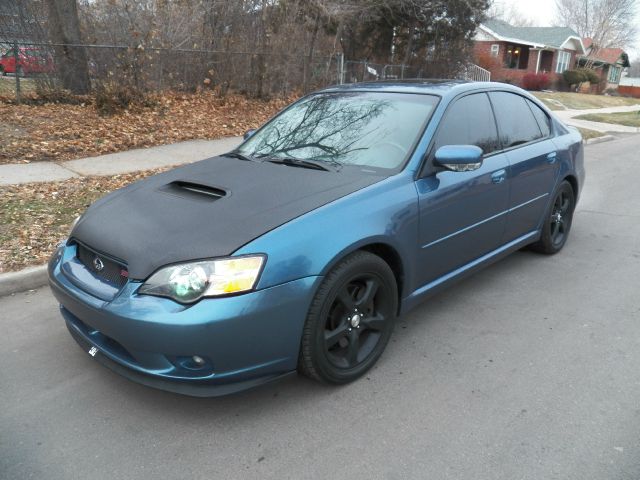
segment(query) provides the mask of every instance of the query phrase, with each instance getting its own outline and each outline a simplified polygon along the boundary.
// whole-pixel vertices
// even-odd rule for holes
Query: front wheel
[[[554,254],[560,251],[566,242],[571,227],[573,214],[575,206],[575,195],[571,184],[565,180],[559,186],[554,195],[553,200],[548,211],[545,216],[541,237],[539,241],[530,246],[535,251],[547,254]]]
[[[298,371],[313,379],[329,383],[342,384],[354,381],[375,364],[387,345],[394,326],[398,304],[397,286],[394,275],[387,263],[376,255],[363,251],[358,251],[341,261],[326,277],[315,296],[305,322],[298,365]]]

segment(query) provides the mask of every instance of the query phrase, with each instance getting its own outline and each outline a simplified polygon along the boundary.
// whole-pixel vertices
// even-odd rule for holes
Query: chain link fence
[[[321,57],[298,56],[274,53],[265,54],[252,52],[132,47],[113,45],[78,45],[17,42],[13,44],[0,44],[0,95],[18,100],[26,95],[64,88],[85,76],[91,91],[116,86],[133,89],[140,92],[160,92],[168,90],[194,92],[204,89],[215,89],[224,95],[229,89],[257,97],[287,96],[294,92],[307,91],[340,82],[339,68],[342,63],[339,56]],[[82,60],[80,64],[68,62],[70,57]]]
[[[420,79],[443,77],[441,66],[430,63],[417,67],[400,64],[381,64],[364,61],[345,60],[341,54],[324,57],[297,56],[284,53],[262,53],[192,49],[149,48],[113,45],[81,45],[15,42],[0,44],[0,96],[18,101],[32,95],[47,98],[52,93],[84,85],[86,91],[135,92],[139,94],[156,93],[168,90],[190,92],[212,89],[224,96],[230,90],[260,98],[285,97],[293,93],[308,92],[331,84],[386,80]],[[463,67],[457,77],[474,80],[485,80],[468,75],[476,70]]]

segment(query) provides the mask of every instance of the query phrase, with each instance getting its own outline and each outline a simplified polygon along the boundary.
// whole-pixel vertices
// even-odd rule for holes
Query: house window
[[[507,68],[514,69],[519,68],[521,49],[519,46],[511,45],[506,45],[505,67]]]
[[[499,55],[499,48],[500,48],[499,44],[492,44],[491,47],[491,56],[496,57]]]
[[[608,81],[611,83],[618,83],[620,78],[621,68],[619,67],[611,66],[609,70],[608,77]]]
[[[569,52],[563,51],[558,51],[558,56],[556,69],[556,73],[562,73],[569,68],[569,63],[571,58],[571,54]]]

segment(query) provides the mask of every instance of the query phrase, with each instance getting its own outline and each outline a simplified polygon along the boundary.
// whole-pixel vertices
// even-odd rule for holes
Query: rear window
[[[499,135],[503,148],[509,148],[530,142],[539,139],[543,137],[541,130],[531,110],[527,104],[527,100],[519,95],[507,92],[489,92],[495,113],[499,131]]]
[[[548,137],[551,133],[551,129],[550,120],[546,113],[538,106],[534,103],[526,99],[528,105],[537,121],[538,125],[541,130],[543,137]]]

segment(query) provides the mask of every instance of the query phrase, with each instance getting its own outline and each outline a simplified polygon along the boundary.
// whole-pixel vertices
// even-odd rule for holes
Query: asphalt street
[[[11,479],[308,479],[599,479],[640,479],[640,186],[640,136],[629,137],[586,147],[588,180],[575,216],[570,241],[559,255],[548,257],[521,251],[437,296],[401,319],[385,354],[366,378],[345,387],[326,387],[298,377],[249,392],[217,399],[196,399],[158,391],[129,382],[104,368],[78,347],[67,332],[48,287],[0,299],[0,479]]]

